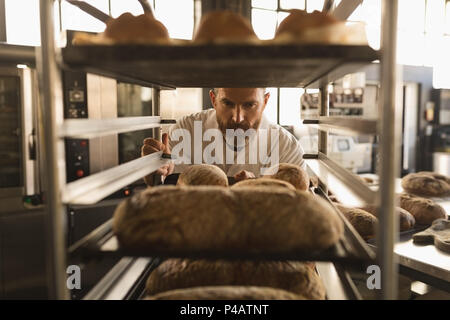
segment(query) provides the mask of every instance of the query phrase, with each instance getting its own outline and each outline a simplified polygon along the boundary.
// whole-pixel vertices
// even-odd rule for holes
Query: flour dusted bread
[[[299,295],[279,289],[264,287],[231,286],[210,286],[208,287],[198,287],[173,290],[165,292],[152,296],[146,297],[146,300],[305,300],[305,298]]]
[[[309,13],[303,10],[292,9],[289,14],[279,25],[274,36],[278,37],[283,34],[287,34],[301,38],[308,29],[312,29],[327,26],[334,24],[338,22],[338,20],[329,14],[322,12],[316,10],[315,12]]]
[[[259,40],[254,31],[250,22],[242,16],[231,11],[225,10],[215,11],[207,13],[202,16],[197,30],[194,35],[193,40],[194,43],[237,43],[254,42]]]
[[[429,225],[435,220],[441,218],[447,218],[447,215],[443,207],[431,200],[421,197],[410,194],[403,193],[398,196],[400,207],[406,210],[413,215],[417,224],[425,225]]]
[[[310,183],[309,176],[306,171],[299,166],[292,164],[285,163],[281,163],[273,167],[268,170],[270,174],[265,176],[267,177],[280,180],[285,181],[293,185],[296,189],[304,191],[308,190]]]
[[[417,173],[411,173],[402,178],[402,187],[406,192],[422,196],[438,197],[445,196],[450,194],[450,189],[449,178],[443,175],[431,172],[419,172]]]
[[[147,294],[151,295],[166,291],[191,287],[236,285],[241,286],[256,286],[277,288],[301,295],[308,299],[312,299],[316,300],[325,298],[325,290],[322,282],[313,268],[305,263],[286,261],[243,261],[209,260],[167,259],[152,272],[147,281],[146,286]]]
[[[103,34],[105,38],[112,40],[116,43],[168,43],[170,39],[168,31],[162,23],[154,18],[153,14],[147,13],[141,15],[135,16],[130,13],[124,13],[117,18],[108,20],[106,24],[106,28]]]
[[[219,168],[217,166],[205,164],[201,164],[197,165],[191,165],[184,171],[180,175],[176,184],[180,186],[193,185],[207,185],[228,186],[228,179],[225,173]]]
[[[277,42],[286,42],[291,43],[295,42],[306,43],[335,44],[367,45],[367,38],[363,24],[358,23],[348,24],[344,21],[339,21],[330,14],[318,11],[310,13],[302,10],[292,9],[289,14],[279,25],[276,31],[274,40]]]
[[[259,178],[255,179],[248,179],[240,181],[236,183],[232,186],[233,189],[241,187],[257,186],[268,187],[280,187],[289,189],[295,191],[295,187],[291,184],[285,181],[269,178]]]
[[[336,204],[339,210],[340,210],[350,223],[361,236],[365,240],[372,239],[375,235],[376,227],[378,222],[376,217],[364,210],[356,208],[351,208],[338,204]]]
[[[413,215],[411,213],[404,209],[400,207],[395,207],[395,213],[399,218],[400,226],[399,224],[400,231],[405,231],[409,230],[413,228],[415,224],[415,219]],[[374,215],[374,216],[378,216],[378,213],[376,209],[376,206],[370,205],[360,208],[362,209]]]
[[[306,192],[285,190],[281,188],[245,187],[236,189],[214,186],[191,186],[185,187],[165,186],[148,189],[122,202],[116,209],[113,222],[113,229],[122,248],[146,250],[151,254],[155,250],[160,250],[178,252],[210,250],[214,252],[218,250],[244,253],[257,252],[291,252],[295,250],[322,250],[334,245],[343,235],[343,223],[333,209],[326,201]]]

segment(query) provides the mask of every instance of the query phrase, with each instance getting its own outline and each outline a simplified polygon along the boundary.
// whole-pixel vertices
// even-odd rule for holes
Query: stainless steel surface
[[[160,116],[147,116],[145,117],[126,117],[107,119],[66,119],[59,130],[60,137],[66,137],[90,139],[90,138],[115,134],[152,128],[160,128]]]
[[[65,0],[69,3],[75,6],[76,6],[83,11],[87,13],[93,17],[105,23],[110,19],[111,19],[111,17],[102,11],[89,4],[84,1],[70,0]]]
[[[320,98],[319,115],[322,117],[329,117],[329,100],[328,83],[320,87]],[[328,131],[318,130],[318,152],[324,154],[328,154]],[[328,191],[328,185],[319,180],[319,183],[324,191],[327,193]]]
[[[322,182],[329,187],[330,190],[342,204],[357,207],[366,204],[374,203],[376,198],[376,193],[364,184],[357,176],[353,174],[322,154],[319,154],[319,159],[305,159],[307,165]]]
[[[152,91],[152,115],[156,117],[160,117],[160,106],[161,90],[157,88],[153,88]],[[154,133],[153,137],[158,140],[162,139],[161,138],[161,128],[159,127],[154,129]]]
[[[34,119],[33,115],[35,107],[33,109],[34,101],[34,75],[32,70],[28,68],[21,68],[19,71],[22,80],[21,87],[22,113],[22,147],[23,163],[24,195],[32,195],[37,193],[35,182],[36,174],[36,160],[31,159],[30,148],[30,144],[33,140]]]
[[[377,134],[377,121],[373,120],[348,117],[341,117],[335,116],[333,117],[321,117],[317,120],[304,120],[303,124],[310,124],[314,126],[323,131],[331,132],[339,134],[364,135],[373,135]]]
[[[396,131],[397,109],[401,106],[397,105],[397,63],[396,59],[397,49],[397,22],[398,0],[382,0],[382,30],[381,41],[382,45],[381,70],[381,81],[380,114],[381,124],[379,128],[380,140],[380,166],[379,170],[380,182],[379,203],[381,209],[378,216],[379,220],[377,231],[377,258],[381,272],[381,299],[396,299],[398,295],[397,267],[394,252],[394,245],[398,237],[397,228],[397,220],[394,213],[395,179],[398,175],[398,143],[400,138]]]
[[[63,194],[63,202],[74,204],[92,204],[100,200],[139,179],[155,171],[168,161],[161,158],[162,152],[158,152],[126,163],[104,171],[86,177],[67,184]]]
[[[332,12],[334,16],[338,19],[343,21],[347,20],[350,16],[363,1],[364,0],[342,0],[339,4]]]
[[[412,239],[400,242],[395,244],[394,251],[398,258],[398,262],[402,265],[431,276],[450,283],[450,254],[437,249],[434,245],[420,245],[414,244]]]
[[[147,0],[138,0],[142,7],[145,13],[149,13],[153,14],[154,13],[152,7],[148,2]]]
[[[89,119],[77,119],[65,120],[74,122],[81,121],[81,126],[78,122],[78,130],[83,131],[82,127],[94,129],[98,129],[96,137],[94,132],[88,133],[84,138],[91,138],[89,141],[89,173],[92,174],[119,165],[119,158],[118,133],[114,124],[118,122],[117,115],[118,115],[117,100],[118,93],[116,80],[91,74],[86,74],[87,103]],[[108,125],[111,130],[108,132]],[[126,125],[122,123],[122,128]],[[81,134],[82,139],[84,134]]]
[[[36,62],[36,56],[35,52],[36,48],[31,46],[25,46],[5,44],[0,44],[0,61],[4,63],[10,63],[19,64],[17,63],[25,64],[29,64],[34,65]]]
[[[41,93],[43,98],[42,114],[43,142],[42,151],[44,158],[44,167],[45,171],[43,175],[44,188],[46,196],[47,228],[46,232],[48,249],[47,254],[48,261],[47,268],[49,283],[49,298],[54,299],[68,299],[69,295],[66,285],[66,231],[65,210],[61,201],[61,188],[65,181],[64,146],[62,141],[58,141],[57,134],[57,127],[62,124],[63,116],[63,104],[61,78],[56,59],[57,54],[55,44],[54,23],[53,19],[54,13],[54,0],[40,0],[40,17],[41,39],[42,44],[39,57],[38,70],[40,74]]]
[[[333,8],[334,10],[334,0],[325,0],[323,5],[322,12],[328,12],[332,10]]]
[[[133,264],[129,267],[104,298],[104,300],[123,300],[127,294],[135,284],[137,280],[142,274],[152,260],[151,258],[138,258],[133,261]]]
[[[90,292],[83,297],[83,300],[105,300],[109,292],[116,283],[121,276],[133,265],[135,259],[133,258],[124,257],[102,278],[94,288],[92,288]]]
[[[333,264],[329,262],[316,262],[316,268],[319,275],[325,287],[326,291],[327,299],[330,300],[348,300],[349,296],[347,294],[339,276]]]

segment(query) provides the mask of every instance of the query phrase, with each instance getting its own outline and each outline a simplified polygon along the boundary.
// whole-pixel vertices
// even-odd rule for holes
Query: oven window
[[[22,187],[22,166],[21,143],[21,128],[20,87],[20,78],[4,76],[0,78],[0,167],[0,188]]]

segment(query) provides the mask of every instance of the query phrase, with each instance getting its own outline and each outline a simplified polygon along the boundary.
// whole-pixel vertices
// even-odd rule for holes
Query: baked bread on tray
[[[216,186],[189,186],[185,187],[163,186],[148,189],[125,200],[116,209],[113,221],[113,229],[122,248],[133,250],[146,251],[150,254],[156,250],[179,252],[222,251],[241,253],[278,253],[298,251],[318,251],[326,249],[337,243],[343,234],[343,222],[333,208],[326,201],[306,192],[289,190],[285,188],[243,187],[235,189]]]
[[[150,275],[146,284],[146,290],[147,294],[152,295],[171,290],[193,287],[214,286],[225,286],[229,285],[238,286],[256,286],[277,288],[301,295],[308,299],[318,300],[319,299],[325,299],[325,290],[321,280],[311,265],[307,263],[287,261],[245,261],[211,260],[169,259],[160,264]]]
[[[210,286],[206,287],[198,287],[172,290],[164,292],[144,298],[147,300],[306,300],[304,297],[284,290],[266,287],[229,286]]]

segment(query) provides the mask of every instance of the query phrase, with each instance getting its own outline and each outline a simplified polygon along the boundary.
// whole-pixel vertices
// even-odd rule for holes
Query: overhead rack
[[[133,78],[154,87],[158,85],[162,88],[191,87],[300,87],[318,88],[321,82],[329,83],[357,70],[379,58],[379,53],[368,46],[342,45],[268,45],[270,44],[254,45],[247,45],[89,45],[69,46],[62,49],[63,60],[67,67],[79,69],[95,74],[119,78]]]

